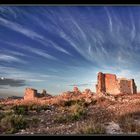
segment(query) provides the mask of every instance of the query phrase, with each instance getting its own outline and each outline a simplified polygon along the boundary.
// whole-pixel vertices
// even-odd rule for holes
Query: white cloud
[[[112,32],[113,28],[112,19],[110,13],[106,7],[103,8],[105,9],[109,22],[110,31]]]
[[[2,61],[7,62],[13,62],[24,63],[28,63],[26,61],[22,60],[17,57],[5,54],[0,54],[0,61],[4,62]]]
[[[19,52],[6,49],[5,49],[1,51],[0,49],[0,53],[10,54],[18,56],[27,56],[23,53]]]
[[[70,52],[69,52],[61,47],[59,46],[55,43],[50,40],[47,39],[43,36],[27,28],[26,28],[23,26],[19,24],[5,19],[0,17],[0,24],[4,25],[2,26],[6,26],[6,27],[18,32],[19,33],[20,33],[26,36],[39,42],[45,46],[46,46],[50,43],[51,43],[53,47],[62,52],[66,54],[71,55]]]
[[[28,48],[29,51],[34,53],[42,57],[53,60],[57,60],[58,59],[53,56],[48,54],[44,51],[39,49],[32,48]]]
[[[37,38],[41,39],[45,38],[39,35],[35,32],[26,28],[21,25],[17,23],[15,23],[13,22],[0,17],[0,24],[7,27],[7,28],[11,28],[10,29],[18,32],[25,35],[26,36],[32,39],[36,39]]]

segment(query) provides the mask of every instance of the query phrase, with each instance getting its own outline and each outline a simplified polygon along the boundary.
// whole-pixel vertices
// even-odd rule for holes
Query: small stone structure
[[[34,100],[38,98],[45,97],[51,97],[51,95],[47,94],[47,93],[44,89],[42,93],[43,94],[37,93],[37,90],[32,88],[26,88],[25,91],[24,100]]]
[[[73,89],[74,93],[77,94],[81,92],[79,90],[78,87],[75,86]]]
[[[34,100],[37,96],[37,90],[32,88],[26,88],[25,91],[24,100]]]
[[[134,79],[118,78],[117,78],[115,74],[105,74],[101,72],[98,73],[97,82],[96,89],[96,93],[102,93],[117,94],[124,93],[131,94],[135,94],[137,93],[137,89]]]
[[[90,89],[85,89],[85,91],[81,93],[84,94],[91,94],[92,93]]]

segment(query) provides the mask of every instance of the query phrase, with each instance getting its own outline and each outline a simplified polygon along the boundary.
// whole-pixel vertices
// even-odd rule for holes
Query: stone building
[[[135,94],[137,93],[137,89],[134,79],[118,78],[117,78],[115,74],[105,74],[101,72],[98,73],[97,82],[96,89],[96,93],[102,93],[117,94],[124,93],[131,94]]]
[[[37,90],[32,88],[26,88],[25,91],[24,100],[34,100],[37,96]]]
[[[38,93],[36,89],[30,88],[26,88],[25,91],[24,100],[34,100],[38,98],[45,97],[53,97],[49,94],[44,90],[43,90],[42,94]]]

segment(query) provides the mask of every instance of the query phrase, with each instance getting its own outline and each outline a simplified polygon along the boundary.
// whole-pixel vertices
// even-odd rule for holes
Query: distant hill
[[[13,98],[21,98],[21,96],[18,96],[6,93],[0,93],[0,98],[8,98],[6,97]]]

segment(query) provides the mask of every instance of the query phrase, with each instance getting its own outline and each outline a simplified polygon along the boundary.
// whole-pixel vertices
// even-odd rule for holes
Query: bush
[[[40,110],[45,110],[49,109],[48,105],[43,105],[41,106],[36,104],[32,104],[28,106],[28,110],[34,110],[38,112],[42,111]]]
[[[83,126],[79,128],[78,129],[78,133],[83,134],[105,134],[105,129],[102,125],[98,123],[93,123],[95,124],[89,124],[85,126]]]
[[[70,107],[68,111],[69,113],[65,115],[59,115],[55,117],[54,121],[59,123],[63,123],[72,121],[76,121],[84,117],[85,117],[87,112],[86,112],[85,108],[77,104],[76,104],[74,105],[73,105]]]
[[[69,100],[64,102],[64,108],[66,106],[70,106],[76,104],[76,100]]]
[[[27,127],[27,120],[21,115],[11,114],[13,115],[5,115],[1,120],[0,124],[1,128],[3,128],[5,131],[5,133],[14,133],[19,131],[17,130],[24,129]]]
[[[4,116],[4,114],[2,113],[0,113],[0,121]]]
[[[40,112],[42,110],[46,110],[50,109],[48,105],[42,105],[42,106],[35,104],[31,104],[27,105],[18,105],[17,107],[17,105],[11,108],[14,110],[15,114],[21,115],[19,114],[23,115],[27,115],[29,110],[33,110],[32,111],[34,110],[38,112]]]
[[[3,110],[4,105],[2,104],[0,104],[0,110]]]
[[[68,116],[58,115],[56,117],[55,115],[54,122],[60,123],[64,123],[68,122]]]
[[[43,110],[51,110],[49,106],[47,105],[42,105],[41,108]]]
[[[19,105],[21,106],[14,106],[12,109],[14,110],[15,114],[22,115],[27,115],[28,109],[28,107],[23,105]]]
[[[38,125],[40,121],[40,119],[34,116],[35,117],[32,117],[30,121],[29,126],[34,126],[34,127],[38,126]]]
[[[87,105],[84,99],[80,100],[70,100],[66,101],[62,104],[65,104],[63,105],[64,107],[67,106],[71,106],[77,104],[82,106],[86,106]]]
[[[132,114],[127,114],[125,115],[120,117],[118,121],[118,123],[119,123],[121,128],[122,128],[123,131],[128,133],[131,132],[135,132],[140,133],[140,125],[136,123],[134,119]]]

